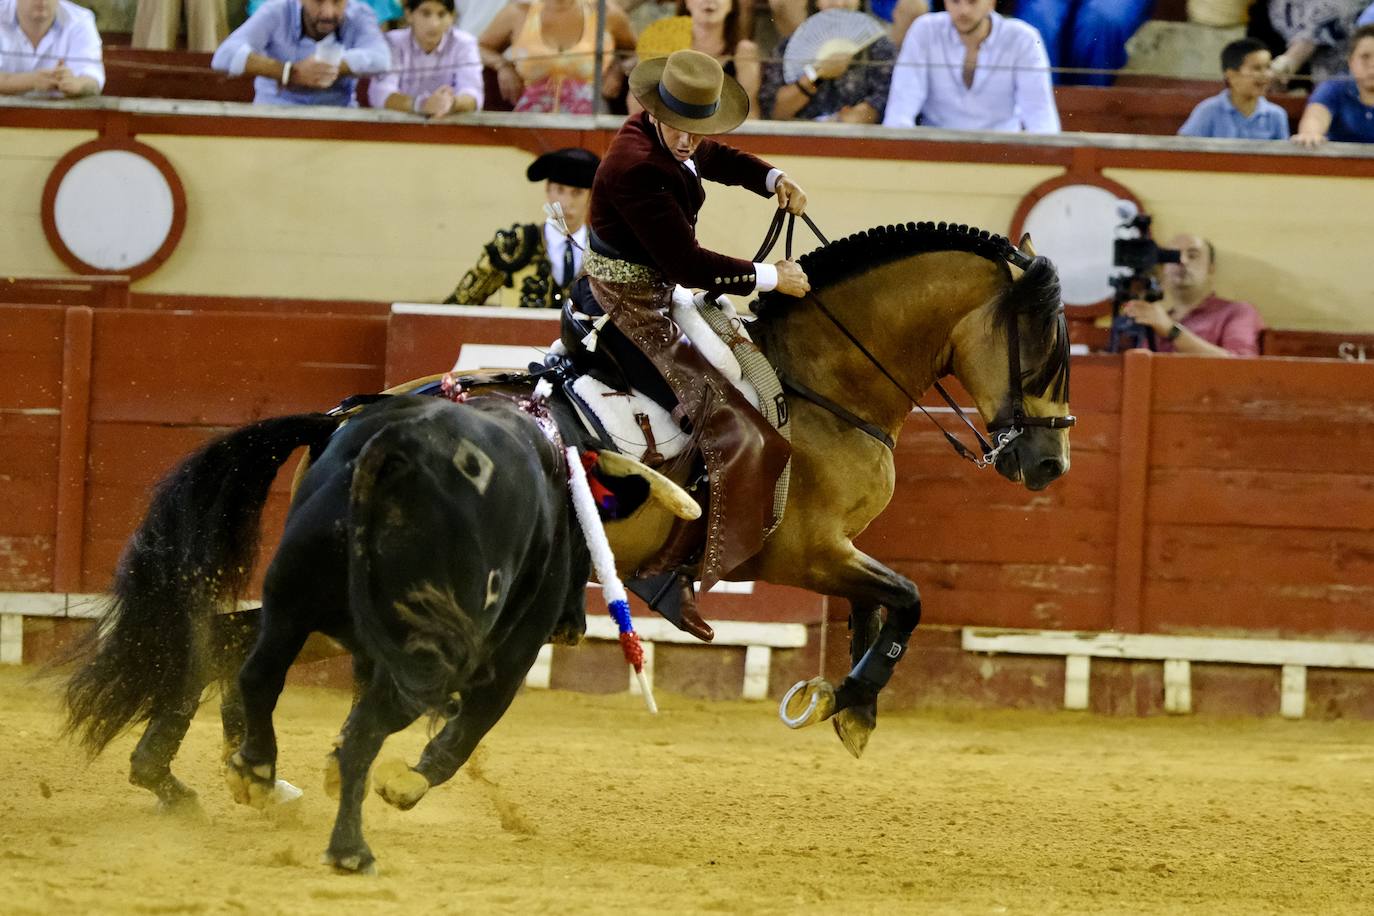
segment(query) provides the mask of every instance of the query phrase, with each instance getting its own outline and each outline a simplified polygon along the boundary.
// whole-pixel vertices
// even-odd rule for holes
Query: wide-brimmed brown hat
[[[734,79],[726,76],[720,64],[710,55],[692,50],[678,50],[667,57],[641,61],[629,75],[630,91],[649,113],[665,124],[690,133],[701,135],[725,133],[740,125],[748,116],[750,105],[746,92]]]

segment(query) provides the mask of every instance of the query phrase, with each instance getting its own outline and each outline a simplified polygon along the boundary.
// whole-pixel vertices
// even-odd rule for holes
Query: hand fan
[[[666,57],[676,51],[691,48],[691,18],[687,16],[673,16],[653,21],[641,33],[636,44],[636,54],[640,60]]]
[[[794,82],[803,75],[804,68],[839,53],[856,54],[887,34],[882,21],[864,13],[846,10],[825,10],[812,15],[799,26],[787,43],[783,61],[783,75],[786,82]]]

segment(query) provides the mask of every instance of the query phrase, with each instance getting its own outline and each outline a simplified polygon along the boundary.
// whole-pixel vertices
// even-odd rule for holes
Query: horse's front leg
[[[865,710],[876,710],[876,697],[889,680],[921,618],[920,594],[915,584],[852,547],[849,553],[833,564],[815,563],[808,581],[802,584],[814,591],[849,597],[857,618],[860,607],[868,609],[862,635],[856,623],[852,654],[853,668],[837,688],[822,676],[796,685],[783,697],[779,715],[790,728],[798,728],[828,719],[847,710],[859,710],[842,717],[836,727],[844,744],[856,756],[861,754],[875,721]],[[880,604],[889,611],[871,644],[863,648],[872,623],[873,609]]]

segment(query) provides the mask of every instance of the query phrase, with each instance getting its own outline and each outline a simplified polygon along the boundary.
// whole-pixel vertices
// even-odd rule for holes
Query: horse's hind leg
[[[840,709],[832,719],[832,725],[843,744],[857,758],[861,755],[872,732],[876,727],[876,692],[871,700]],[[851,641],[850,646],[851,664],[856,667],[860,664],[876,637],[882,624],[880,606],[869,602],[852,601],[850,619]]]
[[[375,676],[348,716],[337,752],[340,780],[339,808],[329,846],[323,857],[324,863],[345,871],[371,873],[374,869],[375,858],[363,838],[361,810],[366,793],[368,772],[387,736],[408,726],[416,717],[397,694],[394,683],[388,675]]]

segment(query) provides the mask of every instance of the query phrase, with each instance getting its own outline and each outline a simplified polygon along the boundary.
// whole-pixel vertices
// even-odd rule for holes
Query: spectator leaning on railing
[[[1060,131],[1045,49],[1035,28],[1017,20],[1005,18],[994,12],[995,0],[945,0],[946,12],[923,15],[912,24],[898,56],[883,120],[885,127],[912,127],[919,120],[923,126],[956,129],[1056,133]]]
[[[1180,262],[1164,265],[1164,300],[1157,302],[1135,300],[1125,303],[1122,311],[1137,322],[1154,329],[1159,351],[1214,356],[1258,356],[1263,323],[1258,311],[1248,303],[1223,299],[1215,294],[1215,251],[1211,242],[1197,235],[1179,234],[1169,244],[1181,252]]]
[[[392,64],[389,72],[372,80],[368,88],[371,107],[411,112],[433,117],[481,110],[483,96],[482,66],[475,37],[453,27],[455,16],[454,0],[406,0],[406,28],[386,32],[385,39],[390,47]]]
[[[0,94],[72,97],[98,94],[104,86],[105,74],[102,62],[102,45],[92,12],[66,0],[0,0]]]
[[[213,55],[212,68],[236,76],[246,73],[255,76],[255,104],[356,106],[356,83],[359,76],[381,73],[390,68],[390,50],[378,27],[374,11],[358,0],[269,0],[225,40]]]
[[[1221,52],[1221,65],[1227,89],[1198,104],[1178,132],[1181,136],[1262,140],[1284,140],[1290,135],[1287,112],[1264,97],[1270,82],[1270,51],[1258,39],[1246,38],[1229,43]]]
[[[1374,25],[1365,25],[1356,30],[1349,58],[1350,77],[1331,80],[1320,85],[1312,95],[1301,117],[1297,133],[1291,139],[1302,146],[1315,147],[1327,141],[1374,143]]]

